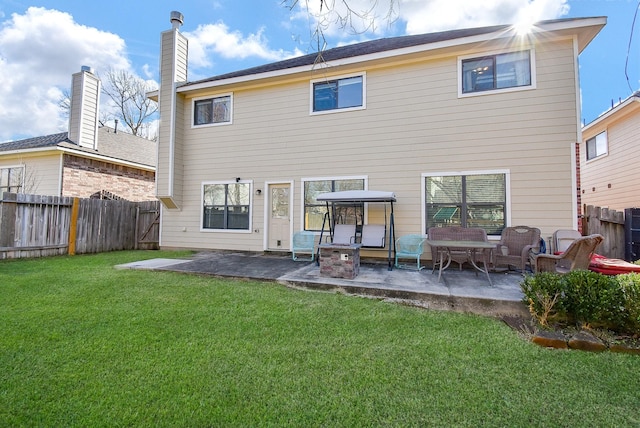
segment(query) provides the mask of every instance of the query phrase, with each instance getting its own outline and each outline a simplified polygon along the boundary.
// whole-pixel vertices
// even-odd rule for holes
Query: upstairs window
[[[322,112],[346,109],[356,109],[364,107],[364,75],[348,77],[332,80],[325,80],[317,81],[312,83],[312,100],[313,98],[312,112]]]
[[[531,50],[499,54],[463,59],[461,63],[462,82],[461,87],[462,94],[481,92],[511,88],[532,86]]]
[[[607,135],[605,131],[591,138],[586,141],[587,155],[587,160],[591,160],[604,155],[608,153],[608,148]]]
[[[16,193],[22,193],[23,189],[24,175],[24,167],[20,166],[21,167],[0,168],[0,195],[1,197],[3,192]]]
[[[196,100],[194,102],[194,126],[222,124],[226,124],[231,123],[231,117],[232,99],[231,95],[225,95],[225,96]]]

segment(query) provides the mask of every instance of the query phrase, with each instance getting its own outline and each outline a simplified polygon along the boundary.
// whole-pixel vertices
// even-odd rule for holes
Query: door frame
[[[285,184],[290,186],[289,215],[290,220],[289,223],[289,251],[291,251],[292,245],[292,239],[294,227],[293,203],[294,199],[295,186],[293,180],[276,180],[272,181],[264,181],[264,217],[263,222],[264,226],[263,243],[263,251],[269,250],[268,244],[270,229],[269,231],[270,220],[271,196],[270,187],[272,185],[283,185]]]

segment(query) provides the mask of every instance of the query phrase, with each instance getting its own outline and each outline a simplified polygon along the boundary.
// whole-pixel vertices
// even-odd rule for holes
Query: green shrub
[[[640,333],[640,274],[636,273],[631,273],[629,274],[619,275],[616,277],[624,297],[624,310],[626,317],[626,327],[627,331]]]
[[[552,321],[560,323],[574,323],[605,328],[622,333],[640,333],[640,274],[630,274],[614,276],[608,276],[589,271],[573,271],[563,275],[552,273],[539,273],[526,277],[521,283],[524,299],[532,315],[542,326]]]
[[[561,321],[566,320],[567,312],[564,306],[565,285],[561,275],[553,273],[544,272],[525,277],[521,285],[524,296],[523,302],[529,306],[530,314],[542,325],[546,325],[551,321]]]
[[[578,270],[567,273],[562,279],[566,284],[566,296],[565,306],[568,313],[572,315],[576,322],[596,327],[603,327],[616,329],[624,324],[624,297],[618,282],[615,277],[584,270]]]

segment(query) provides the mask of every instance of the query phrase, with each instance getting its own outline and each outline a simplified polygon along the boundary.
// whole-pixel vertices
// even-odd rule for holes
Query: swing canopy
[[[316,199],[319,201],[352,203],[375,202],[395,202],[396,198],[394,192],[366,190],[349,190],[347,191],[331,192],[318,195]]]

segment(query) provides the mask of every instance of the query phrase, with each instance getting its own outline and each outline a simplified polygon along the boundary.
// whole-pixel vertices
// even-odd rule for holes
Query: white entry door
[[[290,208],[290,194],[291,188],[290,184],[285,183],[283,184],[270,184],[268,193],[269,197],[270,210],[268,232],[268,249],[273,250],[290,251],[290,223],[291,217]]]

